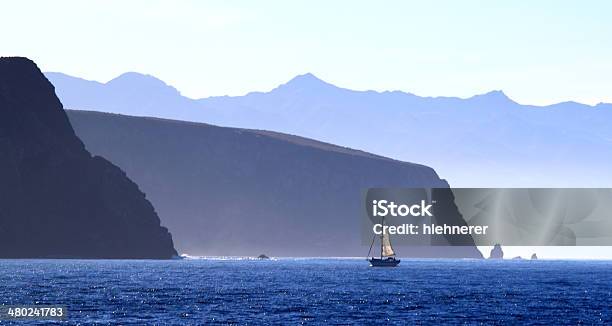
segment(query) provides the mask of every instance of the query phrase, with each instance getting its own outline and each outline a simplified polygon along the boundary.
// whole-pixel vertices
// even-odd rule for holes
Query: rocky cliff
[[[503,259],[504,255],[504,253],[502,249],[500,244],[496,244],[493,248],[490,253],[489,259]]]
[[[263,252],[273,256],[365,256],[370,243],[363,243],[361,233],[361,191],[370,187],[449,187],[431,167],[398,161],[360,151],[294,136],[266,131],[219,127],[205,124],[81,111],[67,111],[76,132],[92,152],[104,156],[125,170],[145,191],[157,209],[164,224],[172,231],[179,251],[195,255],[233,255],[256,256]],[[398,247],[398,254],[403,257],[482,257],[474,246],[451,247]]]
[[[75,134],[52,86],[33,62],[24,58],[0,58],[0,257],[19,258],[54,257],[95,258],[170,258],[176,254],[171,236],[166,228],[160,226],[160,221],[153,207],[136,185],[117,167],[102,157],[91,155]]]

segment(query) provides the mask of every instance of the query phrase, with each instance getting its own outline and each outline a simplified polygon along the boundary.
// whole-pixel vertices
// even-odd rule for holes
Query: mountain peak
[[[32,130],[26,130],[30,132],[40,132],[47,131],[55,136],[78,146],[80,141],[76,140],[68,121],[62,109],[62,105],[55,94],[54,87],[44,76],[35,63],[28,58],[20,57],[1,57],[0,62],[0,126],[3,136],[6,130],[10,130],[15,128],[20,129],[27,134],[25,127],[37,126]],[[38,121],[38,123],[20,127],[15,127],[15,121],[24,119],[25,115]]]
[[[49,89],[50,84],[42,74],[37,65],[30,59],[23,57],[0,57],[0,82],[5,83],[5,85],[0,91],[9,92],[16,92],[20,93],[21,88],[27,88],[31,90],[34,86],[38,90],[42,90],[44,91]],[[20,94],[26,97],[28,95]]]
[[[492,90],[482,95],[485,96],[495,98],[509,99],[507,95],[501,90]]]
[[[488,92],[484,94],[476,95],[468,99],[473,100],[475,100],[482,101],[493,104],[505,104],[516,103],[511,99],[501,90],[494,90]]]
[[[24,57],[13,56],[13,57],[9,56],[7,57],[0,57],[0,63],[4,66],[12,65],[16,66],[20,68],[27,67],[30,69],[36,68],[34,69],[39,70],[34,62],[28,58]]]
[[[106,83],[107,86],[115,87],[120,88],[127,90],[138,90],[161,91],[172,92],[170,93],[181,94],[178,90],[171,86],[167,84],[163,81],[151,75],[134,72],[126,72],[111,80]]]
[[[304,73],[306,74],[298,75],[286,83],[280,86],[279,88],[286,88],[302,90],[320,90],[326,88],[336,88],[335,86],[324,81],[320,79],[311,73]]]
[[[109,84],[121,83],[130,82],[139,82],[154,83],[158,84],[167,85],[163,81],[151,75],[134,72],[125,72],[106,83]]]
[[[298,81],[317,82],[323,82],[323,81],[311,73],[306,73],[304,74],[298,75],[291,80],[294,81]]]

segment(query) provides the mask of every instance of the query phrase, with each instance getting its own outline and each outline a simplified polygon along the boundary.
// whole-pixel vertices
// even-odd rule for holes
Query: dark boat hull
[[[367,260],[369,261],[371,266],[374,267],[397,267],[401,260],[394,258],[371,258]]]

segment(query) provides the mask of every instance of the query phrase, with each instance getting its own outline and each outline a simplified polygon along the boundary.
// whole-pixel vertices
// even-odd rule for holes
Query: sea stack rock
[[[135,183],[130,180],[123,171],[102,157],[91,155],[74,132],[53,87],[33,62],[27,58],[0,58],[0,258],[135,258],[168,259],[176,255],[171,236],[166,228],[160,226],[160,221],[153,207]]]
[[[496,244],[492,250],[491,250],[489,259],[503,259],[504,255],[503,251],[500,244]]]
[[[537,260],[538,258],[539,257],[535,254],[537,253],[533,253],[531,256],[531,260]]]

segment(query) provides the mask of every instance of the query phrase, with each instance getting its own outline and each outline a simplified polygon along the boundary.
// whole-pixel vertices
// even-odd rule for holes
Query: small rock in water
[[[513,260],[520,260],[524,259],[520,256],[515,256],[517,257],[513,257]]]
[[[263,254],[260,255],[256,258],[261,259],[270,259],[267,255]]]
[[[531,256],[531,260],[537,260],[538,258],[536,254],[537,253],[533,253]]]
[[[496,244],[492,250],[491,250],[489,259],[503,259],[504,254],[500,244]]]

